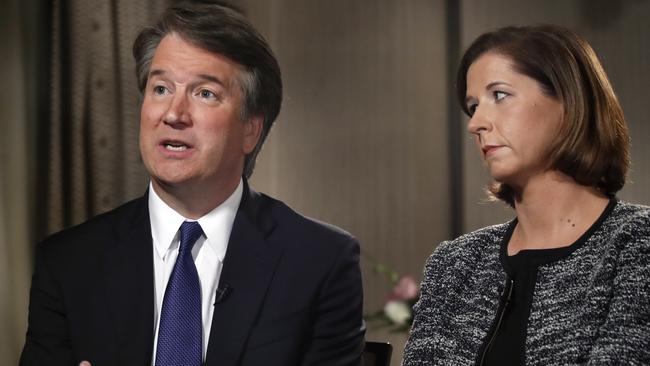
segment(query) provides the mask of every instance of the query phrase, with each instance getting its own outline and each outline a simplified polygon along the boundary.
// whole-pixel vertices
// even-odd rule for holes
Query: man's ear
[[[259,140],[262,132],[263,122],[263,116],[254,116],[243,122],[244,124],[244,129],[243,150],[244,154],[248,154],[253,151]]]

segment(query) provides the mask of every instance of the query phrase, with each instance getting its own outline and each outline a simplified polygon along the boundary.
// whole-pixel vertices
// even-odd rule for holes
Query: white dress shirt
[[[155,300],[154,318],[155,322],[152,366],[155,362],[160,315],[166,287],[178,255],[180,237],[179,230],[181,224],[185,221],[198,221],[204,233],[197,241],[192,249],[192,253],[200,282],[201,292],[203,334],[202,341],[202,356],[205,361],[214,307],[216,292],[230,235],[234,221],[243,193],[243,183],[241,179],[239,185],[227,200],[204,216],[196,220],[191,220],[184,217],[170,207],[157,195],[151,183],[149,188],[148,203],[153,243],[153,253],[155,292]]]

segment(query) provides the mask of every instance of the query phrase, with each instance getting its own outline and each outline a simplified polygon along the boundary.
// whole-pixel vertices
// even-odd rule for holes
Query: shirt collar
[[[243,181],[241,178],[238,186],[228,198],[218,206],[197,220],[187,219],[165,203],[156,193],[151,182],[149,188],[148,203],[152,234],[155,250],[162,259],[165,254],[175,243],[176,235],[181,224],[185,221],[198,221],[205,235],[207,244],[218,257],[219,261],[223,262],[235,217],[240,204],[243,193]]]

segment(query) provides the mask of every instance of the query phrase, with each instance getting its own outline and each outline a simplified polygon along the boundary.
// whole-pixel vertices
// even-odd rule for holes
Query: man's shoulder
[[[353,235],[341,228],[334,225],[305,215],[295,210],[285,203],[263,193],[259,193],[259,199],[263,200],[267,206],[276,225],[275,230],[280,236],[288,236],[298,241],[303,240],[312,242],[317,241],[325,241],[329,243],[338,242],[346,243],[351,242],[357,243]]]
[[[148,219],[147,213],[146,198],[140,197],[122,204],[118,207],[90,218],[83,222],[63,229],[50,235],[43,240],[40,246],[75,246],[81,243],[85,243],[84,247],[92,247],[87,242],[102,240],[111,238],[118,232],[138,223],[144,219]]]

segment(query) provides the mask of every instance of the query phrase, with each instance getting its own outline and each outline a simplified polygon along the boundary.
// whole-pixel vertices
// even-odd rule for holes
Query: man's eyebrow
[[[224,87],[226,87],[226,83],[224,82],[220,79],[219,78],[212,75],[204,74],[199,74],[198,77],[205,80],[216,83]]]
[[[226,83],[222,81],[222,80],[215,76],[207,74],[200,74],[196,76],[200,79],[218,84],[224,87],[226,87]],[[158,76],[164,76],[166,73],[166,71],[161,69],[154,69],[149,72],[149,77]]]
[[[164,70],[159,69],[155,69],[150,71],[148,77],[163,75],[166,73]]]

